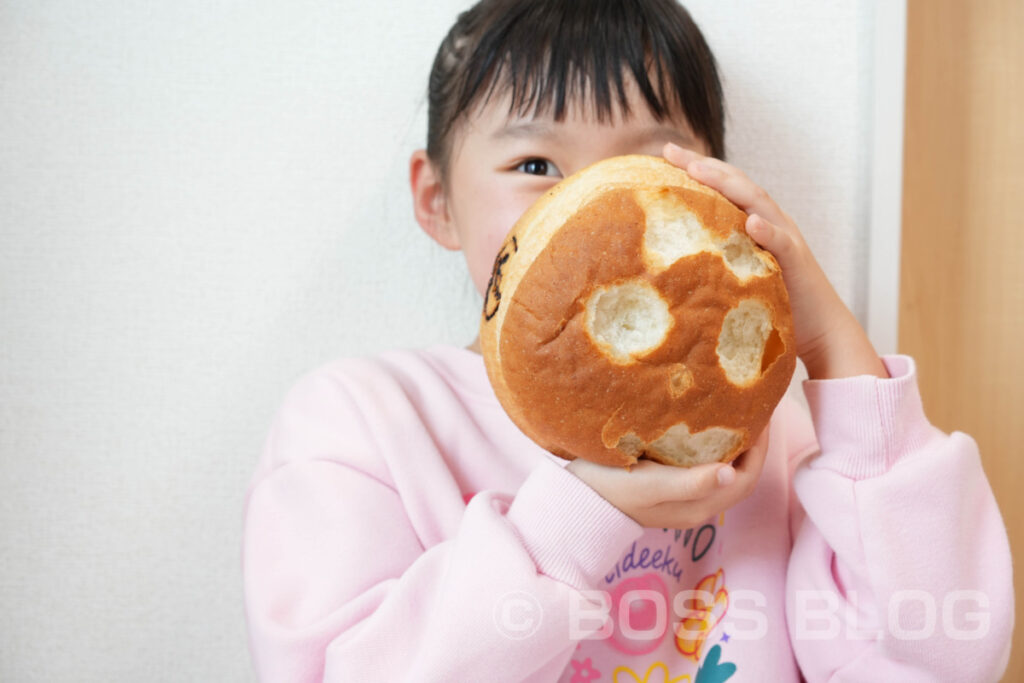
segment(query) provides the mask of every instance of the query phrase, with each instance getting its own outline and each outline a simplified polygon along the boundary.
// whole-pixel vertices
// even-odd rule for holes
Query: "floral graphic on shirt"
[[[721,646],[716,644],[710,649],[706,658],[697,673],[695,683],[722,683],[732,676],[735,672],[737,668],[735,664],[730,662],[720,662],[721,650]]]
[[[626,579],[617,584],[610,592],[611,623],[616,626],[609,639],[609,644],[621,653],[635,655],[651,653],[659,647],[669,629],[668,607],[671,603],[668,588],[660,576],[653,571],[643,575]]]
[[[589,657],[582,661],[574,660],[570,661],[574,671],[570,683],[588,683],[600,677],[602,673],[593,667],[591,663],[591,659]]]
[[[692,683],[692,678],[687,674],[676,677],[672,677],[666,664],[660,661],[652,664],[642,677],[626,666],[619,666],[613,671],[612,683]]]
[[[676,631],[676,647],[683,656],[695,661],[699,661],[705,640],[717,624],[722,620],[729,606],[728,592],[725,586],[724,570],[720,569],[714,573],[703,577],[695,586],[693,595],[683,602],[688,611],[679,624]]]

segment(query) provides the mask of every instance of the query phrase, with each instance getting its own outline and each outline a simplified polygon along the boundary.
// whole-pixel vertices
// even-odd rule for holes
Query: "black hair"
[[[568,104],[588,96],[599,121],[609,120],[617,103],[623,115],[630,115],[624,78],[631,74],[653,116],[660,121],[681,111],[694,132],[717,158],[724,158],[724,101],[716,63],[705,39],[685,8],[673,0],[482,0],[461,14],[438,49],[429,78],[427,154],[447,179],[452,132],[457,121],[499,89],[511,93],[510,113],[539,115],[553,109],[554,120],[563,121]]]

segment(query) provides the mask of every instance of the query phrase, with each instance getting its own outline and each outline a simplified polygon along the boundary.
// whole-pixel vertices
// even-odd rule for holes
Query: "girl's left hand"
[[[696,180],[716,190],[748,214],[745,227],[751,238],[774,256],[780,265],[792,307],[797,353],[807,368],[810,379],[828,379],[860,375],[873,375],[887,379],[888,374],[862,327],[840,298],[811,252],[794,222],[772,199],[767,193],[736,168],[720,160],[668,143],[662,152],[667,161],[685,170]]]

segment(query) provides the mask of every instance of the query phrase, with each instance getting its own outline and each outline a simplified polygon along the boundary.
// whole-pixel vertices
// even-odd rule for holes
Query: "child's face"
[[[577,103],[569,106],[564,121],[555,122],[551,113],[534,118],[509,116],[509,100],[496,98],[475,112],[454,136],[447,190],[444,199],[443,228],[449,241],[441,243],[463,251],[475,288],[483,295],[491,273],[494,259],[508,231],[529,206],[561,179],[605,158],[627,154],[647,154],[659,156],[666,142],[673,142],[706,155],[710,152],[703,141],[697,140],[683,116],[659,121],[652,115],[634,83],[630,81],[627,86],[631,115],[624,120],[617,108],[609,120],[599,123],[592,110]]]

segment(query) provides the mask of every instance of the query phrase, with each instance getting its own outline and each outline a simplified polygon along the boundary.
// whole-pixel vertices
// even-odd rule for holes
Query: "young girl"
[[[503,237],[524,209],[561,178],[605,157],[630,153],[661,154],[748,212],[747,232],[779,260],[789,290],[810,413],[784,400],[757,445],[732,464],[680,469],[645,461],[628,472],[582,461],[564,462],[533,444],[509,421],[492,392],[475,342],[467,348],[443,346],[333,362],[300,379],[281,406],[247,497],[244,552],[246,605],[254,666],[265,681],[536,681],[638,683],[749,681],[989,681],[1005,668],[1014,609],[1006,533],[971,438],[945,434],[929,425],[922,412],[913,361],[905,356],[878,357],[862,329],[834,291],[790,218],[754,183],[724,161],[723,101],[714,59],[688,13],[672,1],[485,0],[461,15],[439,49],[430,78],[428,147],[412,155],[410,176],[416,219],[444,247],[463,250],[472,280],[482,294]]]

